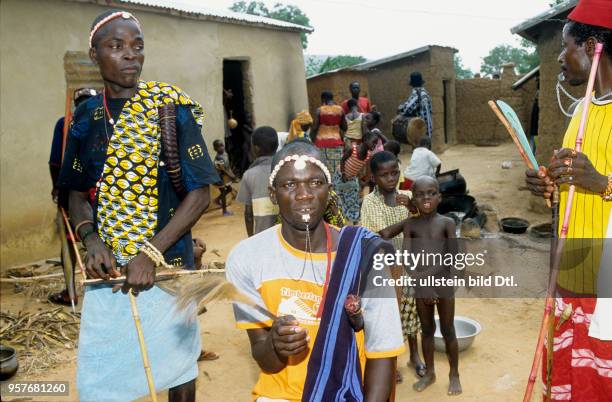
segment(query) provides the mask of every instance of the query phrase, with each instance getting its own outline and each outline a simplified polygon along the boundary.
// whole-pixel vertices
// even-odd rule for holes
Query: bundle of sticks
[[[20,355],[21,371],[26,374],[43,371],[64,360],[59,357],[64,349],[74,349],[77,343],[80,319],[77,315],[65,312],[62,307],[35,313],[20,312],[16,313],[0,311],[0,336],[2,343],[19,351]]]

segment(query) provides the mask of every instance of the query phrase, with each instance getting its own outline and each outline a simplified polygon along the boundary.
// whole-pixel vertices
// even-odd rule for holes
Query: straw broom
[[[575,185],[570,184],[562,226],[557,245],[547,294],[546,304],[531,371],[525,392],[523,402],[530,401],[537,374],[537,369],[543,353],[543,342],[551,316],[551,312],[554,314],[553,310],[554,294],[561,255],[568,229],[575,191]],[[583,107],[575,148],[577,152],[581,151],[584,133],[596,74],[599,61],[603,48],[601,43],[597,42],[588,81],[586,92],[583,103]]]

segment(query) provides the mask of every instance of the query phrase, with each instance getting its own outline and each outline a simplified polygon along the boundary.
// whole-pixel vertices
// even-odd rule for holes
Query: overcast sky
[[[518,45],[518,36],[510,34],[510,28],[546,10],[551,0],[428,0],[422,1],[398,0],[294,0],[279,2],[297,5],[308,16],[315,31],[310,35],[306,54],[334,55],[339,54],[361,55],[369,59],[375,59],[410,50],[425,45],[443,45],[457,48],[464,64],[475,72],[479,70],[482,58],[495,46],[504,43]],[[232,4],[233,0],[178,0],[177,2],[202,4],[215,9],[226,9]],[[263,1],[270,6],[278,1]]]

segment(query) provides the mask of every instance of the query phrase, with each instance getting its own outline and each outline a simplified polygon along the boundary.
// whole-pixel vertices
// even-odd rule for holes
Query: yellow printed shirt
[[[166,103],[172,102],[176,104],[176,131],[183,183],[186,190],[191,191],[219,181],[202,137],[203,112],[201,106],[178,88],[169,84],[155,81],[140,81],[135,95],[129,99],[108,99],[108,105],[115,124],[111,125],[107,116],[101,94],[91,98],[76,108],[69,132],[64,161],[58,181],[58,187],[81,192],[89,192],[95,189],[94,206],[95,224],[99,234],[120,264],[124,264],[134,257],[143,243],[152,237],[168,223],[180,203],[172,187],[162,157],[158,112],[158,108]],[[165,254],[166,262],[176,265],[193,266],[193,248],[190,234],[186,233]]]
[[[557,282],[560,287],[574,293],[591,295],[596,293],[597,285],[597,276],[603,249],[603,244],[612,206],[612,202],[604,201],[600,195],[576,186],[570,217],[567,238],[564,248]],[[581,152],[585,154],[599,173],[605,175],[612,173],[612,102],[601,105],[590,103]],[[574,113],[564,137],[563,147],[574,149],[582,112],[582,105]],[[560,189],[560,205],[559,234],[561,230],[562,221],[567,202],[569,186],[563,185]]]
[[[308,329],[311,338],[308,351],[301,355],[290,358],[286,367],[278,373],[270,374],[261,372],[252,392],[253,400],[262,397],[277,400],[300,401],[307,372],[307,365],[320,323],[316,315],[321,303],[327,263],[326,253],[312,253],[312,260],[303,252],[294,248],[286,242],[281,233],[281,226],[277,225],[241,242],[231,251],[226,264],[227,279],[246,295],[276,316],[293,315],[299,321],[300,325]],[[394,357],[400,355],[404,350],[398,305],[395,298],[364,298],[362,304],[365,329],[356,334],[362,371],[365,367],[366,359]],[[241,304],[235,304],[234,311],[237,327],[243,329],[269,328],[272,324],[272,320],[257,309]]]

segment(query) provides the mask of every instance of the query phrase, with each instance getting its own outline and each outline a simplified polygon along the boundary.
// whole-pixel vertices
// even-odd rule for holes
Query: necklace
[[[567,97],[572,101],[569,110],[575,110],[576,105],[583,99],[577,98],[573,96],[562,86],[560,82],[557,82],[556,89],[556,93],[557,97],[558,105],[562,113],[567,117],[573,117],[573,115],[566,110],[562,105],[560,97],[560,90]],[[612,96],[612,91],[610,91],[599,97],[592,97],[592,102],[597,104],[597,102],[601,102]]]
[[[108,118],[108,122],[112,125],[110,126],[114,126],[115,122],[112,116],[108,107],[106,93],[106,88],[104,88],[103,91],[103,105],[105,110],[105,114]]]

